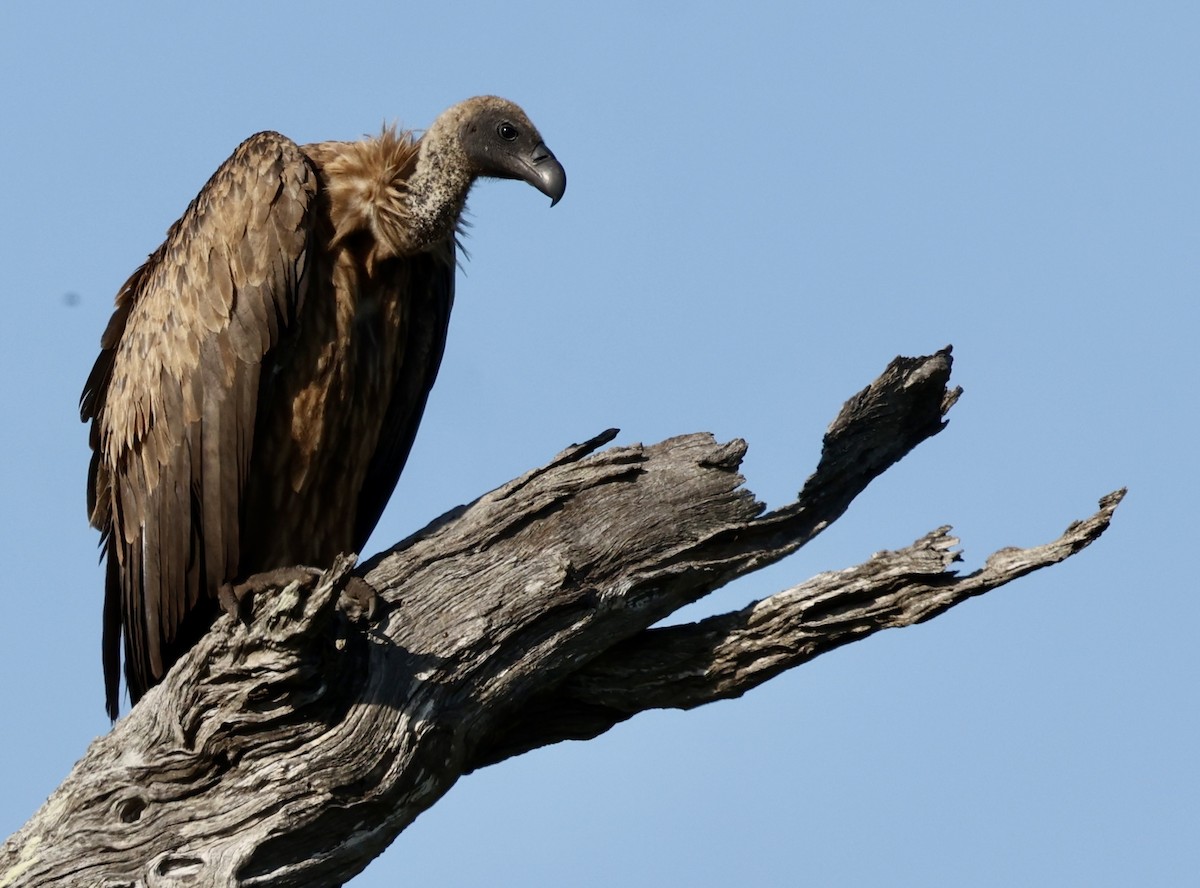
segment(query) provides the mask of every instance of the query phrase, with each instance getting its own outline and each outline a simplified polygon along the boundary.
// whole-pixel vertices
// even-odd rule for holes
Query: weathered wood
[[[59,789],[0,852],[0,885],[339,885],[360,870],[465,772],[561,739],[591,737],[649,707],[690,707],[736,695],[818,654],[885,628],[912,624],[1080,550],[1105,530],[1122,492],[1104,498],[1099,512],[1045,547],[997,552],[980,571],[960,577],[951,570],[956,542],[943,527],[901,551],[880,553],[861,566],[820,576],[738,611],[684,626],[651,629],[658,621],[731,580],[790,554],[835,520],[872,479],[941,427],[960,390],[947,388],[951,362],[949,349],[926,358],[897,358],[874,383],[849,401],[827,434],[820,464],[794,503],[769,513],[744,487],[737,470],[746,445],[693,434],[655,444],[600,449],[615,433],[604,433],[441,519],[355,571],[381,593],[382,612],[368,624],[340,593],[353,567],[348,559],[323,572],[287,572],[265,578],[241,622],[227,616],[110,734],[95,741]]]

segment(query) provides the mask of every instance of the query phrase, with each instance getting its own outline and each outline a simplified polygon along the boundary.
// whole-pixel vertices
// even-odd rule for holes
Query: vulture
[[[460,226],[468,191],[478,177],[523,180],[557,203],[565,192],[566,173],[522,109],[507,100],[487,95],[466,100],[444,111],[421,137],[391,128],[361,142],[330,141],[300,146],[274,131],[252,135],[218,169],[143,265],[122,285],[79,405],[92,450],[87,488],[88,519],[99,531],[106,568],[102,647],[107,713],[118,715],[121,659],[130,700],[135,704],[212,625],[224,590],[256,573],[292,565],[327,565],[340,553],[359,552],[378,521],[405,464],[443,355],[452,303]]]

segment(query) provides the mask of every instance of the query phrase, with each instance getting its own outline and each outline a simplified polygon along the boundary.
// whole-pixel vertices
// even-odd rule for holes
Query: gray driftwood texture
[[[134,886],[338,886],[358,872],[466,772],[562,739],[587,739],[650,707],[691,707],[741,694],[782,671],[883,628],[910,625],[1078,551],[1101,535],[1124,491],[1103,497],[1099,511],[1044,546],[995,552],[981,570],[961,577],[953,569],[956,540],[940,527],[903,550],[879,553],[859,567],[822,575],[737,611],[669,629],[649,627],[729,581],[791,554],[835,520],[869,481],[939,430],[961,391],[947,387],[952,359],[948,349],[926,358],[897,358],[871,386],[851,398],[828,430],[820,465],[791,505],[769,512],[743,487],[738,468],[746,444],[694,433],[659,443],[602,449],[615,433],[604,433],[441,519],[355,571],[349,559],[321,571],[280,571],[261,580],[243,621],[227,616],[111,733],[98,739],[33,819],[5,843],[0,860],[0,887],[45,885]],[[343,593],[351,576],[364,577],[383,598],[372,621]]]

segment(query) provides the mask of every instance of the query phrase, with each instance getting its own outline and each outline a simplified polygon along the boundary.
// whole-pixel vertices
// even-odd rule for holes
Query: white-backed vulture
[[[565,192],[565,172],[520,107],[498,97],[476,97],[444,111],[421,138],[386,128],[377,139],[298,145],[274,132],[248,138],[210,179],[160,246],[121,288],[96,361],[81,396],[81,419],[90,422],[89,518],[100,532],[107,565],[102,650],[108,714],[117,717],[122,641],[128,691],[134,704],[212,624],[222,589],[249,575],[284,566],[329,564],[339,553],[359,551],[376,524],[404,466],[442,357],[453,299],[458,225],[470,187],[478,176],[524,180],[557,202]]]

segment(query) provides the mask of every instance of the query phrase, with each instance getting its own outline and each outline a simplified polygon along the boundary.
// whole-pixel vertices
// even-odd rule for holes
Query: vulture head
[[[335,242],[358,230],[370,232],[375,243],[372,261],[397,256],[410,256],[432,249],[456,236],[471,185],[481,177],[524,181],[551,198],[553,207],[566,191],[566,172],[521,108],[506,99],[483,95],[460,102],[441,113],[415,145],[406,135],[387,130],[377,139],[354,143],[322,142],[306,148],[325,172],[326,185],[337,220]]]
[[[469,99],[446,113],[451,114],[460,109],[457,119],[459,140],[474,175],[493,178],[523,180],[551,198],[552,206],[562,198],[566,187],[566,172],[542,139],[536,128],[519,106],[498,97],[486,96]]]
[[[510,101],[494,96],[481,96],[469,99],[451,107],[439,116],[421,139],[421,166],[428,165],[434,179],[458,179],[461,187],[480,177],[525,181],[552,199],[552,206],[562,198],[566,187],[565,171],[522,109]]]

